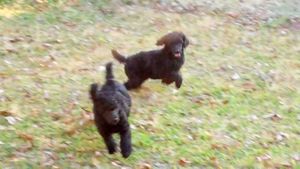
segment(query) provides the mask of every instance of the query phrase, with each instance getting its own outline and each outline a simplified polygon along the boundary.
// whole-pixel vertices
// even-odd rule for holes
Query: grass
[[[11,15],[5,15],[0,12],[0,36],[1,40],[0,53],[0,76],[2,95],[0,91],[0,110],[10,115],[0,115],[0,160],[0,168],[83,168],[139,168],[148,164],[155,168],[282,168],[299,168],[300,164],[295,157],[300,154],[299,133],[300,96],[299,91],[300,78],[299,31],[281,27],[287,20],[285,16],[279,17],[270,23],[261,22],[257,25],[242,25],[232,18],[223,13],[205,13],[201,15],[189,13],[164,12],[155,8],[133,4],[131,6],[114,4],[106,1],[61,1],[38,4],[34,7],[5,6],[1,9],[10,10]],[[182,70],[184,82],[180,90],[174,92],[174,85],[164,86],[158,81],[148,80],[141,89],[130,93],[133,99],[133,106],[130,118],[134,151],[130,158],[124,160],[120,154],[108,155],[94,125],[90,125],[89,118],[92,105],[88,97],[88,87],[92,82],[103,82],[103,65],[112,59],[109,49],[116,48],[121,52],[130,54],[141,50],[153,49],[157,38],[171,30],[182,30],[190,38],[191,44],[186,51],[186,62]],[[126,81],[122,66],[116,62],[114,67],[117,78],[121,81]],[[272,113],[281,118],[273,120],[267,117]],[[12,124],[8,123],[7,117],[11,117],[17,121]],[[232,81],[233,74],[238,74],[240,78]],[[180,165],[179,160],[185,161]]]

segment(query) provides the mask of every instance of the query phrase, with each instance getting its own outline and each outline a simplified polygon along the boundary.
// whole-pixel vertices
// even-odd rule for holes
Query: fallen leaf
[[[220,150],[224,149],[224,145],[219,144],[215,143],[213,144],[211,144],[211,148],[215,150]]]
[[[4,144],[1,140],[0,143],[0,145],[3,145]]]
[[[95,156],[98,157],[102,156],[102,153],[98,151],[95,151]]]
[[[298,154],[294,154],[292,157],[294,160],[300,162],[300,153]]]
[[[241,79],[239,74],[238,73],[234,73],[231,77],[232,80],[237,80]]]
[[[273,121],[278,121],[282,119],[282,118],[279,114],[273,113],[269,114],[268,114],[263,117],[266,119],[271,119]]]
[[[52,47],[52,45],[48,43],[43,43],[43,45],[42,43],[43,47],[48,48],[48,49]]]
[[[12,53],[17,53],[17,50],[14,46],[10,45],[6,45],[6,48],[5,48],[7,52]]]
[[[254,121],[258,120],[258,117],[255,115],[250,115],[248,118],[249,120],[253,122]]]
[[[76,132],[76,127],[72,126],[74,127],[70,127],[65,130],[65,133],[70,136],[74,135]]]
[[[223,100],[222,103],[224,104],[228,104],[229,102],[229,100]]]
[[[139,169],[151,169],[153,167],[149,164],[147,163],[143,163],[139,165]]]
[[[57,162],[58,158],[53,152],[49,151],[43,151],[42,166],[52,166],[55,162],[56,160]]]
[[[46,90],[44,90],[44,98],[45,100],[49,100],[50,99],[49,92]]]
[[[9,42],[14,43],[19,42],[24,40],[25,39],[20,37],[17,37],[10,39]]]
[[[232,18],[236,19],[237,18],[239,17],[239,13],[233,12],[227,12],[226,14]]]
[[[288,134],[282,132],[278,132],[280,133],[277,133],[275,137],[276,139],[276,141],[281,142],[286,139],[288,138]]]
[[[179,165],[181,166],[185,166],[191,163],[192,162],[184,158],[180,158],[178,162]]]
[[[221,168],[218,161],[216,157],[210,157],[210,161],[213,166],[217,169],[221,169]]]
[[[17,151],[22,152],[26,152],[31,150],[33,146],[31,142],[27,142],[27,143],[18,148]]]
[[[246,82],[242,84],[242,88],[246,91],[255,91],[256,89],[256,85],[250,82]]]
[[[271,161],[270,163],[271,157],[271,156],[267,154],[266,154],[262,156],[260,156],[256,158],[258,162],[262,162],[265,167],[269,168],[271,165]]]
[[[33,143],[33,136],[28,134],[22,133],[17,133],[19,137],[25,141],[29,141],[29,142]]]
[[[14,117],[10,116],[8,116],[4,118],[8,121],[9,124],[14,125],[17,121]]]
[[[3,116],[11,116],[13,113],[9,111],[3,110],[4,111],[0,111],[0,115]]]
[[[121,166],[118,161],[112,161],[111,164],[116,167],[121,167]]]

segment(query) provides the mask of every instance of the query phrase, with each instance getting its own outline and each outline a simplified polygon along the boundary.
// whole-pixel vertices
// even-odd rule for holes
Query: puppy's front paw
[[[109,147],[108,150],[109,154],[113,154],[116,153],[116,147]]]
[[[179,89],[180,88],[182,84],[182,80],[178,80],[180,81],[176,81],[175,84],[176,88]]]
[[[130,155],[132,151],[131,148],[125,151],[123,151],[121,152],[123,157],[126,158],[128,158]]]

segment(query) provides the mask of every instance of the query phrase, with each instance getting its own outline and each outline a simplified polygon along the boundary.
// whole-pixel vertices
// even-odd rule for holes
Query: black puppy
[[[100,90],[96,83],[91,85],[90,90],[90,95],[93,102],[93,110],[95,117],[95,122],[99,133],[103,138],[106,145],[109,153],[112,154],[116,152],[116,144],[112,136],[113,133],[119,133],[121,141],[120,142],[121,152],[123,157],[126,158],[130,155],[132,150],[131,143],[131,133],[129,124],[127,119],[129,115],[131,104],[131,99],[125,87],[121,84],[114,80],[112,69],[112,63],[108,63],[106,66],[106,82]]]
[[[182,78],[179,71],[181,67],[184,63],[184,49],[188,46],[189,42],[185,35],[181,32],[173,32],[164,36],[157,41],[156,45],[165,45],[162,49],[143,52],[140,52],[127,58],[119,53],[115,50],[112,51],[113,56],[120,62],[125,64],[125,72],[129,80],[125,84],[126,88],[130,90],[131,89],[138,88],[143,82],[149,78],[154,79],[162,79],[162,82],[166,84],[170,84],[173,82],[175,82],[177,88],[181,88],[180,87],[182,83]]]

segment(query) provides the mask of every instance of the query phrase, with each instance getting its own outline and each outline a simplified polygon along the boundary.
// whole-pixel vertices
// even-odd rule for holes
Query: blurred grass
[[[0,142],[0,168],[39,168],[43,167],[54,168],[138,168],[146,162],[154,168],[178,168],[180,159],[188,160],[186,168],[284,168],[286,163],[293,168],[297,168],[300,162],[294,159],[300,150],[299,137],[299,104],[300,100],[299,89],[300,77],[299,32],[283,26],[293,17],[297,17],[297,13],[287,16],[278,15],[267,22],[253,19],[252,15],[242,15],[236,18],[226,15],[227,11],[198,13],[166,11],[151,5],[155,2],[143,1],[51,1],[40,3],[34,1],[13,3],[1,1],[4,5],[0,9],[10,10],[13,15],[6,16],[1,14],[0,31],[1,44],[0,49],[0,87],[1,111],[8,111],[17,122],[13,125],[8,122],[5,116],[0,116]],[[174,91],[174,86],[164,86],[158,81],[148,80],[140,90],[131,92],[133,104],[130,120],[133,130],[133,138],[134,152],[129,159],[122,159],[119,153],[115,155],[108,155],[103,143],[94,126],[84,123],[92,106],[88,98],[88,86],[94,82],[103,83],[103,65],[112,59],[109,49],[114,48],[125,54],[156,48],[155,41],[165,33],[174,30],[181,30],[191,39],[191,44],[186,51],[186,62],[182,70],[184,81],[183,87],[178,91]],[[212,1],[206,6],[230,6],[240,12],[237,1]],[[115,61],[115,70],[117,78],[121,81],[126,81],[122,66]],[[282,118],[277,122],[265,117],[273,112]],[[257,21],[257,25],[242,24],[251,17],[251,23]],[[238,74],[240,78],[232,81],[233,74]],[[261,161],[257,159],[267,155],[271,156]],[[32,140],[24,138],[23,134],[31,136]],[[166,1],[164,6],[173,5]],[[180,1],[184,5],[190,1]],[[272,8],[265,8],[275,13]],[[14,12],[22,8],[22,12]]]

